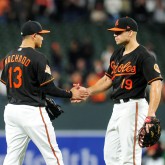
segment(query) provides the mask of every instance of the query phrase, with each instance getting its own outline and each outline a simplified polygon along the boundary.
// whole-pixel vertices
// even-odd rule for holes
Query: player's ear
[[[134,32],[131,30],[130,30],[128,34],[130,38],[132,36]]]
[[[128,34],[129,37],[135,36],[134,35],[135,32],[131,30],[130,30]]]
[[[36,36],[36,33],[31,35],[34,40]]]

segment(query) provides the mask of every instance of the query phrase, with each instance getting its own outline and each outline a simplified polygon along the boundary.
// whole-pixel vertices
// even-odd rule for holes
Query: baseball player
[[[43,34],[49,33],[50,31],[42,29],[41,25],[35,21],[28,21],[22,26],[21,30],[22,40],[22,44],[17,48],[9,52],[6,57],[4,61],[4,67],[0,81],[6,85],[7,91],[8,103],[5,108],[4,116],[7,146],[7,154],[4,161],[3,165],[21,165],[24,157],[27,146],[30,140],[32,140],[38,148],[42,154],[45,160],[47,165],[64,165],[61,152],[58,147],[56,140],[56,136],[51,122],[45,109],[45,96],[48,95],[65,98],[77,98],[81,99],[80,92],[76,88],[72,88],[70,92],[59,88],[55,86],[53,82],[54,78],[52,77],[48,61],[42,53],[35,50],[35,48],[41,48],[43,39]]]
[[[154,57],[150,55],[146,48],[138,43],[136,39],[138,28],[138,26],[134,19],[128,17],[124,17],[117,20],[114,27],[107,30],[113,31],[115,40],[117,45],[121,45],[121,47],[114,52],[110,60],[110,63],[108,71],[105,74],[94,86],[87,88],[89,95],[95,94],[106,90],[112,87],[113,89],[111,95],[111,97],[114,101],[113,113],[109,122],[105,138],[104,153],[104,157],[106,165],[141,165],[141,158],[142,150],[138,144],[138,140],[137,136],[139,130],[142,126],[146,117],[149,116],[154,116],[157,109],[160,101],[162,84],[161,81],[162,79],[159,68],[156,62]],[[149,106],[145,98],[145,89],[147,84],[151,85],[150,93],[150,97]],[[77,100],[73,100],[73,102],[80,102]],[[148,127],[151,125],[147,125],[147,129]]]

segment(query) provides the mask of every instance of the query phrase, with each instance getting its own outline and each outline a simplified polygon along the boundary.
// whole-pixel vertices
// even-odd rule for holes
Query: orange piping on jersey
[[[57,164],[60,165],[59,160],[52,145],[50,139],[50,138],[47,126],[44,119],[41,109],[41,107],[39,107],[41,117],[44,124],[47,137],[48,141],[49,144],[52,151],[54,155],[57,160]]]
[[[1,82],[6,85],[6,82],[1,79],[0,80]]]
[[[136,109],[135,120],[135,124],[134,137],[133,151],[133,165],[136,165],[136,159],[135,154],[136,156],[135,152],[136,148],[136,137],[137,129],[138,115],[138,102],[136,102]]]
[[[119,76],[128,75],[133,75],[137,73],[122,73],[120,74],[115,74],[115,77]]]
[[[54,78],[52,78],[52,79],[45,82],[39,85],[42,86],[54,80]]]
[[[115,80],[113,79],[118,76],[129,75],[133,75],[137,73],[123,73],[121,74],[115,74],[111,79],[111,80]]]
[[[156,77],[158,78],[155,78],[149,81],[148,84],[151,84],[153,81],[158,80],[162,80],[162,78],[160,77]]]
[[[115,75],[110,79],[113,81],[115,77]]]

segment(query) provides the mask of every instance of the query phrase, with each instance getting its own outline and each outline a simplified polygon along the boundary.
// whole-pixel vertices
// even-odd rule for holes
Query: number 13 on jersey
[[[124,88],[128,90],[131,90],[133,85],[133,83],[131,79],[125,79],[125,78],[122,80],[121,87],[123,90]]]
[[[10,88],[14,87],[15,88],[19,88],[22,84],[22,70],[18,65],[17,67],[13,67],[15,68],[11,67],[9,69],[9,75],[8,73],[9,77],[9,84]],[[14,77],[12,76],[17,76],[15,78],[16,82],[13,82]],[[15,73],[17,74],[12,74]]]

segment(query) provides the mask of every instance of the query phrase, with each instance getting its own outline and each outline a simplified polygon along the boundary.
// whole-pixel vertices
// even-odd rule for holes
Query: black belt
[[[115,99],[113,100],[115,104],[125,103],[130,101],[130,99],[129,98],[126,98],[122,99]]]

